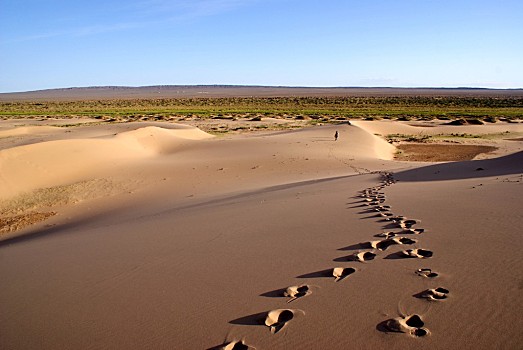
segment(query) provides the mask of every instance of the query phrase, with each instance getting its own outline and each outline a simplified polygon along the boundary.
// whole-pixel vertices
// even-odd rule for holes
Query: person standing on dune
[[[334,135],[335,141],[337,141],[339,134],[337,130]]]

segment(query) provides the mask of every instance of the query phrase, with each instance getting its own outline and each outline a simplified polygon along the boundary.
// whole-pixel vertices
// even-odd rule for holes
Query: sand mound
[[[41,188],[47,188],[75,183],[120,172],[121,167],[144,158],[172,152],[191,142],[212,138],[212,136],[196,128],[190,127],[181,127],[177,129],[165,129],[157,127],[147,127],[122,133],[109,138],[98,138],[59,140],[21,146],[0,151],[0,199],[8,198],[21,193]]]
[[[154,154],[163,154],[172,152],[191,141],[203,140],[213,138],[213,136],[199,129],[190,127],[182,127],[175,129],[167,129],[153,126],[146,127],[131,131],[121,133],[116,135],[115,139],[129,147],[141,151],[145,151]]]
[[[386,160],[392,160],[396,151],[396,148],[383,139],[375,135],[364,128],[359,127],[358,125],[353,123],[354,134],[353,138],[353,142],[352,146],[358,148],[358,155],[363,157],[383,159]]]

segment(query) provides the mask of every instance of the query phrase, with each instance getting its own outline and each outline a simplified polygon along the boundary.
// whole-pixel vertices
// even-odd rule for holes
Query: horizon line
[[[311,86],[289,85],[258,85],[216,84],[159,84],[157,85],[139,85],[135,86],[131,85],[104,85],[82,86],[76,86],[52,88],[48,88],[32,90],[18,91],[0,92],[0,94],[34,93],[38,92],[71,90],[94,89],[133,89],[156,88],[174,88],[178,87],[191,88],[210,88],[214,87],[229,88],[259,88],[294,89],[419,89],[428,90],[432,89],[437,90],[523,90],[523,87],[511,88],[486,87],[474,86],[459,86],[453,87],[429,86],[431,87],[411,86],[406,87],[404,86]]]

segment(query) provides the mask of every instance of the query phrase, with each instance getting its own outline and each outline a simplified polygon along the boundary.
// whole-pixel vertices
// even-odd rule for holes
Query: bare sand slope
[[[5,240],[0,245],[0,306],[0,347],[11,349],[145,349],[210,349],[238,340],[257,349],[310,349],[519,348],[523,341],[517,297],[522,291],[517,271],[522,269],[521,242],[518,235],[523,219],[520,212],[523,184],[520,153],[497,159],[439,165],[413,164],[391,161],[394,147],[359,126],[333,126],[296,131],[236,137],[209,138],[195,129],[168,131],[154,127],[120,130],[90,138],[71,138],[67,147],[59,147],[63,141],[33,144],[29,153],[24,146],[2,150],[2,165],[17,163],[11,152],[21,152],[18,160],[61,169],[60,157],[72,157],[69,150],[100,150],[84,156],[96,161],[95,170],[69,174],[66,182],[53,182],[52,176],[32,187],[60,185],[95,177],[131,181],[135,186],[131,189],[55,208],[59,215],[19,232],[25,235]],[[10,192],[1,187],[4,197],[23,195],[23,184],[12,174],[4,178],[20,186]],[[31,159],[40,148],[50,147],[57,157]],[[434,278],[420,276],[419,268],[430,268],[439,275]],[[385,170],[395,171],[394,178],[373,172]],[[396,232],[396,237],[379,237],[384,232]],[[335,129],[341,134],[338,141],[332,140]],[[406,219],[385,220],[402,214]],[[19,165],[20,176],[29,177]]]
[[[346,126],[301,130],[293,133],[285,132],[246,138],[217,139],[193,127],[171,124],[169,129],[155,125],[143,127],[138,122],[113,126],[102,133],[98,127],[81,130],[70,134],[67,139],[57,139],[45,142],[37,142],[0,151],[0,199],[6,199],[31,190],[65,185],[100,177],[118,176],[123,172],[131,172],[138,178],[153,177],[162,172],[170,176],[176,172],[176,184],[192,183],[197,178],[203,177],[215,182],[221,179],[230,184],[239,183],[238,179],[248,177],[250,186],[252,171],[262,167],[258,173],[281,174],[287,174],[292,180],[296,177],[307,179],[316,174],[346,171],[348,164],[356,158],[372,160],[376,158],[391,159],[395,148],[381,139],[359,128]],[[41,133],[38,127],[24,128],[23,133]],[[13,136],[23,134],[16,128],[3,132]],[[333,138],[335,130],[339,130],[340,138],[336,143]],[[56,128],[59,138],[63,137],[60,128]],[[227,176],[221,176],[215,171],[223,171]],[[265,179],[273,184],[275,180]],[[275,182],[283,180],[279,176]],[[48,131],[50,127],[41,127]],[[334,167],[325,165],[334,163]],[[324,162],[324,167],[317,168]],[[234,175],[229,174],[232,168]],[[187,173],[188,168],[193,175]]]
[[[457,144],[490,146],[497,148],[496,150],[478,155],[474,159],[482,159],[502,156],[506,154],[519,152],[523,150],[523,143],[514,140],[523,137],[523,123],[509,123],[503,122],[481,125],[446,125],[446,122],[441,121],[421,122],[402,122],[386,120],[380,121],[354,121],[353,124],[371,133],[382,136],[391,135],[409,135],[414,137],[435,136],[431,141],[449,145]],[[462,134],[465,137],[457,137]],[[456,135],[455,139],[451,135]]]
[[[390,134],[402,134],[417,135],[424,134],[431,135],[455,133],[460,134],[464,133],[478,135],[495,133],[514,132],[523,132],[523,123],[499,123],[480,125],[445,125],[445,122],[440,121],[430,122],[409,122],[386,120],[381,121],[354,121],[353,124],[371,132],[383,135]]]
[[[206,139],[213,137],[195,128],[165,129],[151,126],[121,133],[109,138],[72,139],[36,143],[0,151],[0,182],[1,188],[0,199],[7,198],[20,193],[46,187],[60,186],[102,176],[104,173],[118,171],[121,164],[147,156],[171,152],[181,147],[189,141]],[[21,135],[20,130],[24,133],[40,131],[38,127],[9,130],[11,136]],[[42,127],[47,131],[53,127]]]

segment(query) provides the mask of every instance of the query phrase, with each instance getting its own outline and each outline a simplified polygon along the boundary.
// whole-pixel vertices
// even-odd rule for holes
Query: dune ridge
[[[23,192],[38,189],[66,185],[99,177],[115,171],[119,171],[118,167],[123,164],[139,160],[141,157],[169,153],[181,148],[193,142],[210,139],[212,136],[196,128],[165,129],[153,126],[149,126],[135,130],[120,133],[108,138],[98,138],[63,140],[50,141],[16,147],[0,151],[0,181],[1,185],[0,198],[7,198]],[[24,128],[24,133],[32,130],[37,131],[39,127],[34,127],[30,129]],[[11,130],[12,135],[20,134]]]

